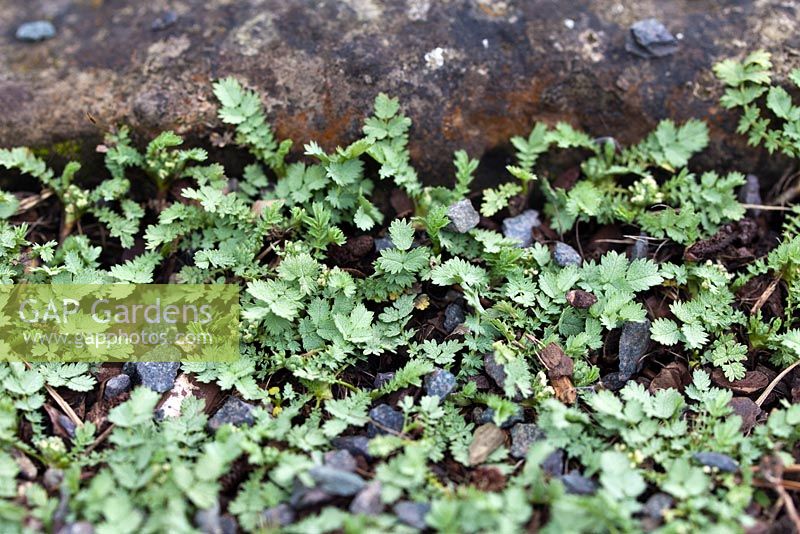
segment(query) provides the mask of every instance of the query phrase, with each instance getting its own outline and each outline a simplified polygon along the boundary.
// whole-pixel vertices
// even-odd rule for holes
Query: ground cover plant
[[[274,135],[258,94],[231,77],[213,84],[223,127],[250,158],[241,175],[231,176],[201,148],[184,148],[182,138],[167,131],[140,148],[122,126],[101,144],[106,176],[85,176],[76,162],[54,170],[44,154],[24,148],[0,149],[0,167],[27,190],[0,193],[0,279],[5,283],[228,283],[242,286],[242,358],[231,364],[187,362],[182,364],[5,363],[0,369],[0,530],[50,532],[410,532],[428,529],[445,532],[688,532],[787,531],[798,526],[800,411],[800,219],[790,183],[771,206],[751,201],[759,186],[742,173],[693,168],[690,160],[710,142],[705,123],[663,121],[640,142],[623,148],[612,138],[595,139],[567,124],[534,124],[529,135],[509,140],[515,155],[492,188],[480,191],[470,187],[480,162],[461,150],[454,155],[453,187],[424,186],[411,163],[407,144],[414,130],[399,101],[379,93],[359,139],[329,152],[311,140],[299,151]],[[742,61],[722,61],[714,71],[727,88],[722,105],[742,109],[740,131],[755,145],[796,158],[800,153],[800,110],[786,90],[771,83],[770,57],[758,51]]]

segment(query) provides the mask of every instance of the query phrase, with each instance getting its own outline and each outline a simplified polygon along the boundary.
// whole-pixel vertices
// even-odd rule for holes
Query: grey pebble
[[[352,514],[377,515],[383,511],[384,507],[381,497],[381,485],[379,481],[374,481],[369,483],[355,496],[350,505],[349,510]]]
[[[626,50],[631,53],[643,58],[655,58],[667,56],[675,53],[678,49],[678,41],[660,21],[653,18],[636,21],[631,27],[626,43]]]
[[[465,233],[477,226],[480,221],[480,215],[474,208],[470,200],[464,199],[449,206],[447,215],[451,222],[446,229],[460,233]]]
[[[597,489],[597,484],[590,479],[580,474],[576,469],[560,477],[560,479],[564,485],[567,493],[578,495],[590,495],[595,493]]]
[[[430,505],[426,503],[409,501],[400,501],[392,508],[395,514],[401,522],[416,529],[423,530],[427,528],[425,517],[431,509]]]
[[[641,367],[642,358],[648,350],[650,342],[650,332],[651,322],[646,319],[642,322],[627,322],[623,324],[619,342],[619,369],[621,378],[629,378],[639,371]]]
[[[21,24],[16,31],[15,37],[20,41],[35,42],[46,40],[52,38],[56,35],[56,30],[51,22],[43,20],[38,20]]]
[[[226,424],[231,424],[235,426],[250,425],[254,424],[254,418],[252,412],[254,406],[236,397],[229,397],[223,405],[208,421],[208,427],[214,431]]]
[[[739,201],[746,204],[761,205],[763,203],[760,191],[760,182],[758,177],[752,174],[748,174],[744,184],[740,189],[738,195]],[[757,216],[761,213],[761,209],[755,208],[751,208],[747,210],[752,214]]]
[[[532,230],[540,225],[539,212],[531,209],[523,212],[518,216],[507,218],[502,222],[502,230],[503,234],[506,238],[513,239],[519,242],[519,247],[529,247],[533,242]]]
[[[510,428],[516,424],[524,422],[524,412],[521,407],[517,407],[517,412],[513,414],[500,425],[500,428],[505,429]],[[494,423],[494,417],[495,411],[491,408],[487,408],[477,413],[477,417],[475,417],[475,422],[480,425],[488,423]]]
[[[553,252],[553,256],[555,263],[559,266],[564,267],[571,265],[579,266],[582,262],[582,258],[578,252],[574,248],[567,244],[559,241],[555,246]]]
[[[86,521],[76,521],[78,522],[68,523],[61,527],[57,532],[57,534],[94,534],[94,527],[90,522]]]
[[[131,378],[126,374],[123,373],[109,379],[105,384],[104,395],[105,400],[111,400],[130,390],[131,386]]]
[[[456,379],[454,375],[448,371],[441,369],[435,369],[432,373],[425,377],[424,382],[426,393],[429,396],[434,396],[443,399],[452,392],[456,385]]]
[[[372,421],[368,427],[368,433],[370,437],[381,434],[398,434],[402,431],[404,424],[404,417],[402,413],[385,404],[381,404],[369,410],[369,416]]]
[[[394,372],[383,372],[381,373],[377,373],[373,382],[374,388],[379,389],[389,382],[394,378],[395,374]]]
[[[357,466],[356,460],[348,450],[343,449],[333,451],[329,451],[324,454],[324,462],[326,466],[339,470],[353,472],[356,470]]]
[[[318,489],[328,494],[338,496],[352,496],[359,492],[365,485],[364,479],[357,474],[327,466],[315,466],[309,470],[309,473],[316,483]]]
[[[265,510],[261,514],[261,518],[266,525],[265,526],[274,528],[287,526],[295,521],[295,511],[287,504],[281,503],[276,506]]]
[[[511,429],[511,436],[512,442],[509,451],[512,457],[520,459],[525,457],[531,445],[536,441],[544,439],[544,432],[534,424],[517,423]]]
[[[178,16],[176,12],[172,10],[167,10],[160,16],[153,21],[150,28],[154,31],[159,31],[167,28],[173,25],[178,20]]]
[[[505,383],[506,375],[504,367],[502,364],[497,363],[496,359],[493,353],[488,353],[484,355],[484,369],[489,376],[499,387],[503,388]]]
[[[123,373],[128,374],[134,384],[139,384],[148,388],[158,393],[163,393],[172,389],[176,379],[178,370],[180,366],[180,362],[128,362],[123,367]]]
[[[374,243],[375,251],[380,252],[383,250],[394,248],[394,244],[391,239],[392,238],[386,237],[382,237],[380,238],[375,238]]]
[[[369,437],[356,435],[357,436],[344,436],[333,439],[331,443],[335,448],[346,450],[352,454],[360,455],[367,459],[371,458],[368,449],[369,441]]]
[[[644,511],[651,519],[662,520],[664,512],[672,507],[674,503],[674,499],[670,495],[663,493],[656,493],[649,497],[644,506]]]

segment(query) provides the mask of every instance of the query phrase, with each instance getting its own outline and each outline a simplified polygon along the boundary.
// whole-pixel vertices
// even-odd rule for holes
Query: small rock
[[[235,426],[239,426],[244,425],[249,426],[254,423],[254,418],[252,413],[253,405],[247,403],[236,397],[229,397],[222,407],[208,420],[208,427],[215,431],[225,424],[231,424]]]
[[[541,466],[542,470],[547,474],[553,477],[559,477],[563,475],[564,467],[564,461],[565,453],[563,449],[556,449],[542,461]]]
[[[641,234],[635,241],[631,248],[630,257],[631,260],[640,259],[645,259],[648,257],[648,253],[649,243],[646,234]]]
[[[130,390],[131,386],[131,378],[126,374],[122,373],[108,380],[105,384],[104,399],[108,401],[116,398],[117,397]]]
[[[402,413],[392,408],[386,404],[380,404],[369,411],[369,416],[372,421],[368,428],[368,433],[371,437],[382,434],[398,434],[402,432],[404,424],[404,417]]]
[[[709,467],[716,468],[724,472],[734,472],[738,471],[739,467],[738,463],[731,457],[721,453],[713,452],[698,452],[693,455],[694,459],[701,464]]]
[[[503,235],[507,238],[519,241],[519,247],[529,247],[533,242],[532,230],[540,225],[539,212],[535,210],[526,210],[516,217],[506,218],[502,224],[502,229]]]
[[[261,518],[268,528],[275,528],[287,526],[295,521],[295,511],[287,504],[281,503],[276,506],[265,510],[261,512]]]
[[[655,493],[647,500],[644,506],[644,511],[650,518],[658,520],[663,520],[663,513],[673,506],[674,502],[673,498],[669,495],[664,493]]]
[[[500,388],[504,387],[506,376],[504,367],[497,362],[493,353],[488,353],[484,355],[484,368],[486,372],[495,382]]]
[[[447,215],[451,222],[446,229],[460,233],[465,233],[477,226],[480,220],[480,215],[474,208],[470,200],[464,199],[449,206]]]
[[[173,25],[178,20],[178,16],[176,12],[172,10],[166,11],[152,22],[151,27],[152,31],[158,31],[163,30]]]
[[[661,22],[656,19],[651,18],[635,22],[631,27],[626,43],[626,50],[631,53],[646,59],[668,56],[674,53],[678,50],[678,43],[676,39]]]
[[[383,511],[384,507],[381,497],[381,485],[379,481],[374,481],[369,483],[355,496],[350,505],[349,510],[352,514],[377,515]]]
[[[392,238],[386,237],[382,237],[380,238],[375,238],[374,243],[375,251],[379,253],[384,250],[395,248],[394,244],[391,239]]]
[[[641,369],[641,360],[649,347],[650,341],[650,330],[651,322],[646,319],[642,322],[627,322],[623,325],[619,343],[619,369],[621,377],[625,378],[629,378]]]
[[[57,534],[94,534],[94,530],[93,526],[90,522],[86,521],[79,521],[72,523],[68,523],[61,527],[57,532]]]
[[[582,259],[579,253],[574,248],[567,244],[562,242],[557,242],[553,251],[553,257],[556,264],[561,267],[565,267],[569,265],[573,265],[578,266],[582,263]]]
[[[570,290],[566,295],[566,299],[569,304],[575,308],[582,309],[587,309],[597,302],[597,297],[591,293],[583,290],[578,289],[576,290]]]
[[[327,503],[335,497],[319,488],[315,487],[308,488],[298,481],[295,484],[294,490],[290,499],[290,505],[297,510],[317,506]]]
[[[739,201],[745,204],[760,205],[763,203],[760,191],[760,185],[759,178],[755,175],[749,173],[746,177],[746,181],[739,191],[738,194]],[[756,216],[761,213],[761,209],[755,208],[749,208],[748,210],[752,215]]]
[[[59,414],[58,418],[58,422],[70,438],[74,438],[76,429],[76,425],[70,418],[63,414]]]
[[[469,447],[469,464],[473,466],[483,463],[488,457],[492,453],[500,447],[505,441],[506,435],[504,431],[492,423],[486,423],[475,430],[472,441]]]
[[[500,426],[501,428],[506,429],[510,428],[516,424],[524,422],[524,412],[521,407],[517,407],[517,412],[506,419]],[[494,417],[495,411],[491,408],[487,408],[481,411],[475,419],[476,424],[494,423]]]
[[[36,42],[46,40],[52,38],[56,35],[56,30],[52,23],[48,21],[40,20],[23,23],[17,28],[15,36],[19,41]]]
[[[219,502],[215,502],[210,508],[197,510],[194,516],[194,524],[199,530],[205,534],[222,534],[222,527],[220,519],[220,509]]]
[[[128,362],[123,367],[123,373],[128,374],[134,384],[139,384],[148,388],[158,393],[163,393],[170,390],[173,386],[180,366],[180,362]]]
[[[544,433],[534,424],[517,423],[511,430],[511,435],[512,443],[509,450],[512,457],[520,459],[525,457],[531,445],[535,442],[544,438]]]
[[[333,451],[329,451],[324,454],[324,461],[326,466],[339,470],[353,472],[356,470],[357,466],[356,460],[348,450],[343,449]]]
[[[430,375],[426,376],[424,382],[427,396],[434,396],[443,399],[456,387],[456,377],[451,373],[442,369],[435,369]]]
[[[622,373],[618,372],[613,372],[602,377],[600,381],[603,387],[611,391],[617,391],[623,388],[627,384],[629,377],[622,376]]]
[[[316,483],[318,489],[330,495],[343,496],[350,496],[354,495],[363,489],[366,483],[363,478],[356,474],[326,466],[315,466],[309,470],[309,473]]]
[[[374,380],[373,384],[375,389],[379,389],[389,382],[394,378],[395,374],[394,372],[387,372],[383,373],[377,373]]]
[[[595,493],[597,489],[596,483],[590,479],[580,474],[577,470],[574,470],[569,473],[560,477],[560,479],[564,485],[567,493],[578,495],[591,495]]]
[[[455,302],[450,304],[445,308],[443,326],[444,329],[448,334],[453,332],[456,327],[464,322],[466,317],[462,306]]]
[[[742,420],[741,428],[743,433],[747,433],[754,427],[758,417],[761,413],[760,407],[751,399],[747,397],[735,397],[728,403],[736,415],[739,415]]]
[[[359,455],[369,460],[371,457],[368,451],[369,438],[365,436],[341,436],[343,437],[338,437],[332,440],[332,444],[335,448],[346,450],[352,454]]]
[[[419,530],[423,530],[427,528],[425,517],[430,510],[431,506],[427,503],[408,501],[399,501],[393,508],[394,513],[401,522],[411,527]]]
[[[44,486],[48,491],[53,492],[57,491],[59,489],[64,478],[64,474],[63,470],[56,468],[51,467],[46,470],[43,476],[43,480],[42,481]]]

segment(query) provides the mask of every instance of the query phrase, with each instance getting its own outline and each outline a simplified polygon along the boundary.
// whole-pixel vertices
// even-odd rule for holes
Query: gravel
[[[505,383],[506,376],[504,367],[496,361],[493,353],[488,353],[484,355],[484,368],[486,372],[495,382],[499,387],[503,388]]]
[[[464,199],[449,206],[447,215],[451,222],[446,229],[460,233],[465,233],[477,226],[480,220],[480,215],[474,208],[470,200]]]
[[[167,10],[152,22],[151,27],[152,31],[158,31],[166,29],[175,24],[178,20],[178,16],[176,12],[172,10]]]
[[[104,399],[108,401],[114,399],[131,389],[131,378],[126,374],[123,373],[109,379],[105,384]]]
[[[284,527],[294,522],[296,517],[293,509],[288,504],[282,503],[274,507],[265,510],[261,513],[261,517],[268,527]]]
[[[326,466],[342,471],[355,472],[357,465],[356,461],[352,454],[347,449],[340,449],[333,451],[329,451],[324,454],[324,462]]]
[[[465,313],[463,307],[457,303],[451,303],[446,308],[444,314],[443,328],[448,334],[453,332],[454,329],[465,321]]]
[[[235,426],[251,425],[255,422],[252,413],[254,406],[241,400],[236,397],[229,397],[225,403],[208,421],[208,427],[212,430],[216,430],[226,424],[231,424]]]
[[[360,455],[369,460],[371,457],[368,451],[369,438],[365,436],[357,436],[348,436],[338,437],[332,440],[332,445],[337,448],[345,450],[355,455]]]
[[[647,500],[644,506],[644,512],[653,519],[662,520],[664,512],[673,506],[674,502],[673,498],[669,495],[664,493],[655,493]]]
[[[341,496],[350,496],[354,495],[363,489],[366,483],[362,477],[357,474],[327,466],[315,466],[309,470],[309,473],[316,483],[318,489],[330,495]]]
[[[502,232],[505,237],[518,241],[520,247],[529,247],[533,242],[532,230],[540,225],[539,212],[535,210],[526,210],[519,215],[514,217],[506,218],[502,224]]]
[[[678,49],[678,41],[660,21],[653,18],[636,21],[631,27],[626,43],[626,51],[643,58],[653,58],[664,57],[675,53]]]
[[[621,378],[629,378],[641,369],[641,360],[649,347],[650,341],[650,330],[651,322],[646,319],[642,322],[627,322],[623,324],[619,342],[619,370]]]
[[[387,237],[383,237],[379,238],[375,238],[374,243],[375,251],[380,252],[383,250],[390,249],[395,247],[393,242],[392,242],[391,238]]]
[[[544,438],[544,433],[534,424],[516,423],[511,430],[511,438],[512,442],[509,451],[512,457],[520,459],[525,457],[531,445],[535,442]]]
[[[578,495],[591,495],[595,493],[597,489],[597,484],[590,479],[580,474],[576,469],[560,477],[560,479],[564,485],[567,493]]]
[[[134,384],[138,384],[146,387],[158,393],[163,393],[172,389],[176,379],[178,370],[180,366],[180,362],[128,362],[123,367],[123,373],[128,375]]]
[[[424,382],[426,393],[429,396],[434,396],[443,399],[451,392],[452,392],[456,385],[456,377],[448,371],[441,369],[435,369],[430,375],[426,376]]]
[[[582,262],[582,258],[578,252],[574,248],[567,244],[559,241],[555,246],[553,252],[553,256],[555,263],[561,267],[565,267],[571,265],[579,266]]]
[[[517,412],[505,420],[499,428],[507,429],[510,428],[516,424],[524,422],[524,412],[521,407],[517,407]],[[478,425],[493,422],[494,415],[495,411],[491,408],[486,408],[479,413],[475,420]]]
[[[425,517],[430,510],[430,505],[426,503],[407,501],[399,501],[393,508],[394,513],[401,522],[416,529],[423,530],[427,528]]]
[[[404,423],[404,417],[402,413],[385,404],[381,404],[370,410],[369,415],[372,422],[368,427],[368,433],[370,437],[382,434],[398,434],[402,431]]]
[[[53,38],[56,34],[56,30],[51,22],[43,20],[37,20],[23,23],[17,28],[15,36],[19,41],[34,42],[42,41]]]
[[[374,481],[369,483],[355,496],[350,505],[349,510],[352,514],[375,515],[379,514],[384,510],[384,505],[381,499],[381,485],[379,481]]]
[[[379,389],[389,382],[394,378],[395,374],[394,372],[381,372],[377,373],[373,382],[374,389]]]
[[[631,260],[640,259],[646,259],[648,256],[648,251],[649,245],[648,240],[646,234],[641,234],[635,241],[631,248],[631,252],[630,256]]]
[[[760,191],[760,182],[758,176],[749,173],[746,177],[746,181],[739,191],[738,195],[739,201],[746,204],[761,205],[763,203]],[[760,214],[761,210],[757,208],[749,208],[748,212],[755,216]]]

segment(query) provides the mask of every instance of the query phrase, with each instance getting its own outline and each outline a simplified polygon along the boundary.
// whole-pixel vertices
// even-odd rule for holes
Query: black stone
[[[371,437],[382,434],[398,434],[402,431],[404,424],[404,417],[402,413],[392,408],[386,404],[381,404],[370,410],[369,415],[372,422],[368,427],[368,435]]]
[[[617,391],[623,388],[627,384],[629,377],[622,376],[622,373],[618,372],[613,372],[602,377],[600,381],[602,386],[606,389],[613,391]]]
[[[505,383],[506,375],[504,367],[496,361],[493,353],[488,353],[484,355],[484,368],[486,372],[495,382],[499,387],[503,388]]]
[[[738,462],[729,456],[721,453],[713,452],[698,452],[693,455],[694,459],[701,464],[710,467],[718,469],[724,472],[736,472],[739,470],[739,466]]]
[[[374,243],[375,251],[380,252],[383,250],[390,249],[395,247],[393,242],[392,242],[391,238],[387,237],[380,238],[375,238]]]
[[[208,421],[208,425],[211,430],[216,430],[226,424],[231,424],[235,426],[245,425],[249,426],[254,423],[254,418],[252,413],[253,407],[251,404],[247,403],[236,397],[229,397],[224,404]]]
[[[746,181],[739,191],[738,195],[739,201],[746,204],[759,205],[763,204],[763,203],[760,191],[760,185],[759,178],[755,175],[749,173],[746,177]],[[756,216],[761,213],[761,209],[755,208],[748,208],[748,212]]]
[[[542,461],[541,466],[542,470],[547,474],[553,477],[560,477],[564,471],[564,461],[565,453],[563,449],[556,449]]]
[[[357,468],[357,464],[355,459],[349,451],[345,449],[340,449],[333,451],[329,451],[324,454],[324,461],[326,466],[336,469],[344,471],[354,472]]]
[[[373,384],[375,389],[379,389],[389,382],[394,378],[395,374],[394,372],[382,372],[376,374]]]
[[[445,308],[443,326],[444,330],[449,334],[458,326],[464,322],[466,318],[463,307],[459,304],[454,302],[450,304]]]
[[[524,412],[522,408],[518,406],[517,412],[513,414],[500,425],[500,428],[505,429],[510,428],[516,424],[524,422]],[[487,408],[479,413],[478,417],[475,418],[476,423],[480,425],[488,423],[494,423],[494,417],[495,411],[491,408]]]
[[[646,515],[653,519],[659,520],[663,520],[663,513],[674,505],[674,499],[669,495],[664,493],[655,493],[647,500],[644,506],[644,511]]]
[[[261,513],[261,517],[267,527],[284,527],[294,522],[296,517],[293,509],[288,505],[284,503],[281,503],[276,506],[265,510]]]

